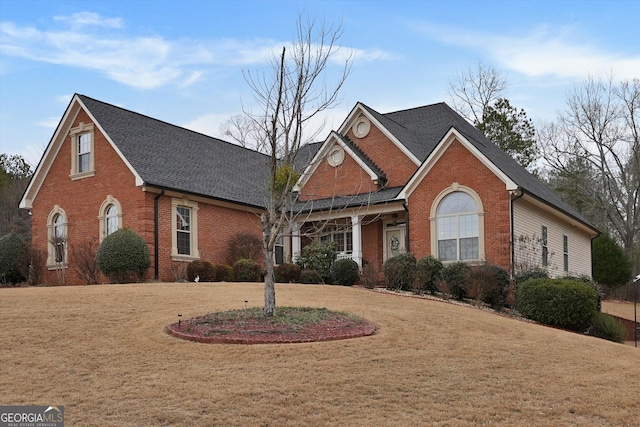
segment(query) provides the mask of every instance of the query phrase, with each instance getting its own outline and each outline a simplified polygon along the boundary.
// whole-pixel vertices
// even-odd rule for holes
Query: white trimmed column
[[[353,249],[352,254],[352,258],[358,265],[361,270],[362,266],[362,240],[360,216],[355,215],[351,217],[352,233],[352,243]]]
[[[301,251],[300,223],[294,223],[292,226],[292,236],[291,255],[291,259],[294,264],[297,260],[297,258]]]

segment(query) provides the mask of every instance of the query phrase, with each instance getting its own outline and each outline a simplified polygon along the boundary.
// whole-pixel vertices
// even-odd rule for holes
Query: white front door
[[[406,229],[405,225],[397,225],[399,226],[387,227],[385,231],[385,236],[384,261],[392,257],[400,254],[406,252],[405,241],[405,235]]]

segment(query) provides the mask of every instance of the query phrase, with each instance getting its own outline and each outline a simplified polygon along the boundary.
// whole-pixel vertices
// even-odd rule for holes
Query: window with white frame
[[[51,269],[61,268],[66,268],[67,264],[67,256],[68,252],[67,243],[67,218],[66,213],[63,209],[56,205],[49,215],[47,224],[48,232],[48,248],[47,267]]]
[[[98,217],[100,225],[99,224],[100,232],[100,242],[107,236],[123,227],[122,220],[123,216],[121,204],[112,195],[108,195],[104,202],[102,204],[99,211]]]
[[[568,236],[564,235],[563,236],[563,262],[564,272],[568,273],[569,269],[569,265],[568,244]]]
[[[469,194],[459,191],[455,191],[444,197],[438,206],[436,222],[437,232],[437,246],[438,258],[443,261],[456,261],[475,260],[479,259],[479,236],[480,232],[478,208],[475,201]]]
[[[345,226],[331,226],[327,227],[323,235],[321,235],[320,240],[322,242],[334,242],[336,245],[336,252],[340,253],[351,254],[353,251],[353,235],[351,230],[346,228],[346,224]]]
[[[93,124],[85,124],[81,122],[78,127],[72,128],[70,132],[71,144],[72,149],[71,156],[71,166],[70,177],[75,180],[95,175],[94,166],[94,128]]]
[[[174,260],[195,259],[199,259],[197,221],[198,203],[183,199],[172,199],[172,256]]]
[[[284,263],[284,237],[280,236],[276,242],[274,249],[275,261],[275,265],[280,265]]]
[[[546,267],[549,265],[549,261],[548,240],[548,230],[546,226],[542,226],[541,233],[542,257],[541,261],[543,266]]]

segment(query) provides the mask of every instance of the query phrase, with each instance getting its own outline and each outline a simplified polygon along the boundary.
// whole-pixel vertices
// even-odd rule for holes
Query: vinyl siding
[[[542,263],[541,235],[543,226],[547,227],[548,264],[547,269],[552,277],[559,277],[567,275],[586,275],[591,277],[592,272],[591,249],[591,235],[567,223],[561,219],[523,199],[516,199],[514,203],[514,262],[518,271],[526,267],[534,268],[539,267],[543,268]],[[566,234],[568,238],[568,272],[564,271],[563,238]]]

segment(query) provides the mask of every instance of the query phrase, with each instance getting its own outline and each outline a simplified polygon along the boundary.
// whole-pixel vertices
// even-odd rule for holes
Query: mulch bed
[[[318,322],[309,322],[291,325],[271,321],[262,317],[249,317],[231,320],[213,320],[210,315],[201,316],[171,324],[165,329],[167,333],[175,337],[202,343],[223,344],[258,344],[281,343],[299,343],[338,340],[368,336],[374,334],[376,330],[376,326],[368,321],[350,316],[343,313],[334,312],[330,315]]]

